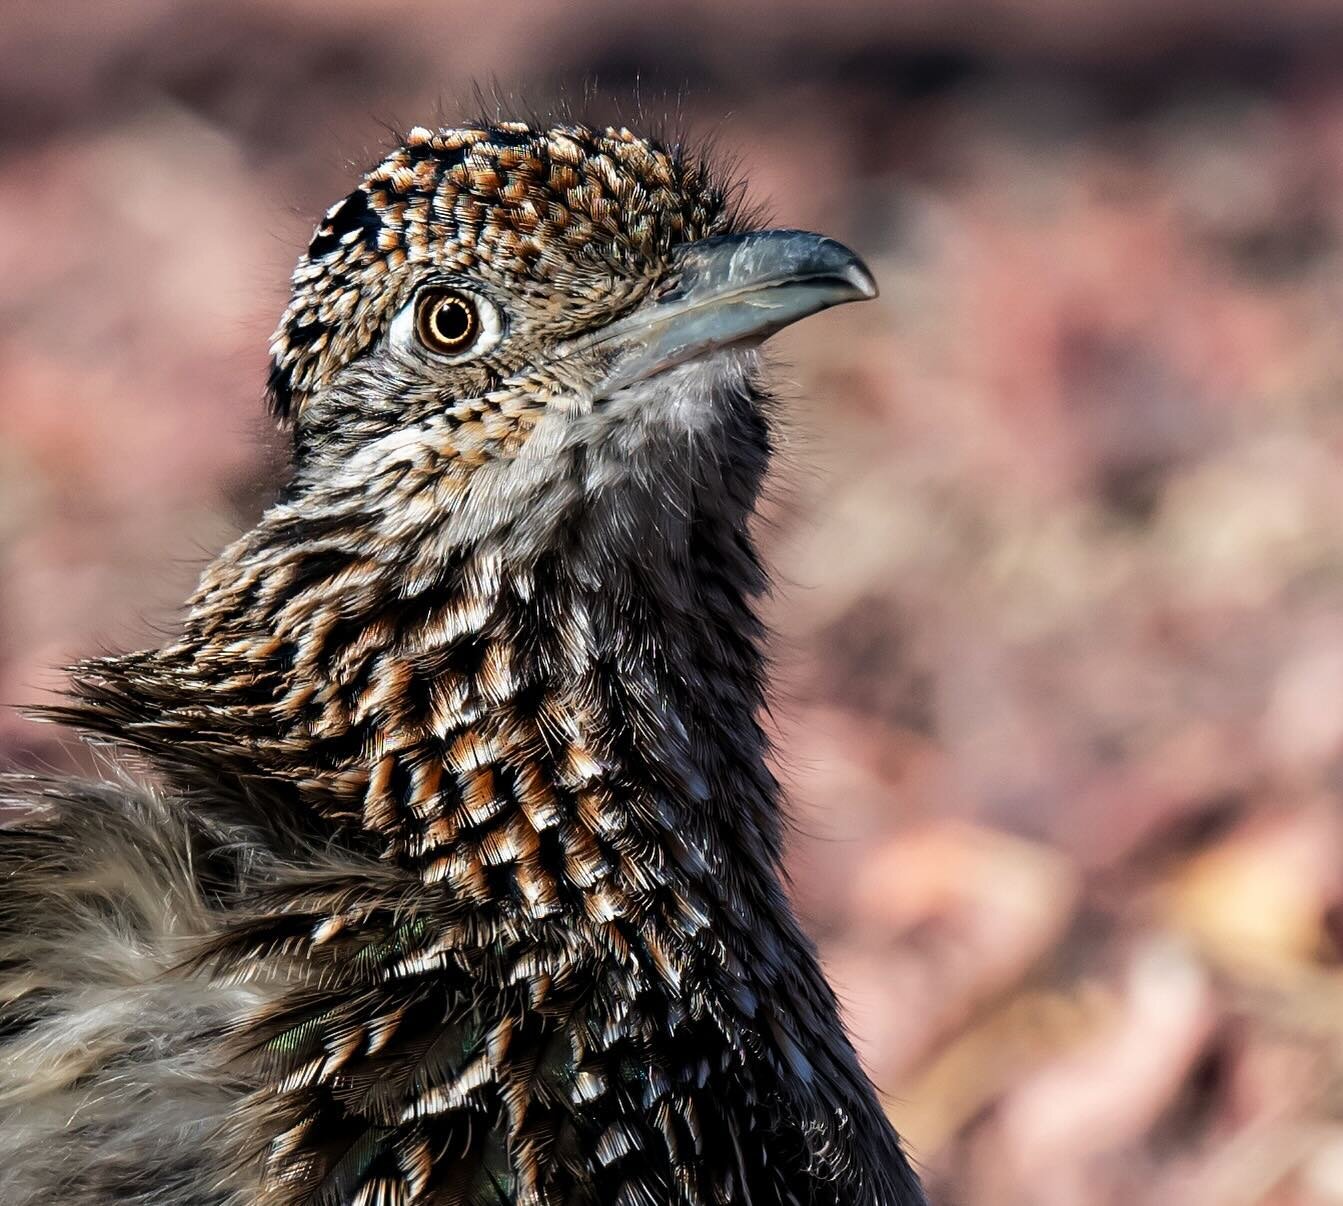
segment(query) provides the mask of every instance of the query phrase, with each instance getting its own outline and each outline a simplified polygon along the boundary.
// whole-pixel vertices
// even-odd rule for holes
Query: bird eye
[[[496,344],[502,335],[502,318],[498,309],[486,298],[470,290],[442,285],[430,285],[420,289],[410,303],[395,316],[391,325],[391,338],[394,346],[411,353],[418,349],[440,357],[456,360],[472,359]]]
[[[447,355],[457,355],[469,349],[477,340],[481,331],[481,322],[475,299],[456,290],[446,289],[428,289],[417,298],[415,315],[417,337],[430,350]]]

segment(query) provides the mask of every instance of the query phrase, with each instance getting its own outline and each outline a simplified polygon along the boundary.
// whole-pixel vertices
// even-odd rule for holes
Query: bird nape
[[[293,276],[294,293],[271,345],[270,402],[293,432],[294,474],[281,500],[205,571],[177,639],[163,649],[81,662],[64,704],[45,713],[130,756],[143,783],[4,779],[3,801],[23,815],[0,833],[0,1198],[7,1206],[132,1203],[142,1206],[351,1206],[519,1204],[906,1206],[924,1198],[840,1024],[836,1002],[780,883],[782,812],[762,733],[761,571],[748,526],[769,454],[769,403],[757,380],[757,346],[777,329],[823,308],[876,295],[870,272],[848,248],[814,233],[752,229],[700,160],[621,130],[505,122],[412,133],[324,217]]]

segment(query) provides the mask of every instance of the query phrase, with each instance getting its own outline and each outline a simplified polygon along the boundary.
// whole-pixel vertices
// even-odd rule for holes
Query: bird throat
[[[835,1005],[780,886],[780,812],[759,720],[764,672],[753,602],[764,586],[747,527],[766,457],[763,437],[723,442],[675,475],[593,473],[582,450],[560,467],[551,489],[484,539],[435,549],[432,514],[368,493],[293,498],[276,506],[204,574],[179,641],[159,651],[87,662],[76,671],[73,703],[53,715],[137,750],[190,805],[265,834],[276,859],[243,886],[238,919],[210,943],[210,957],[233,978],[287,987],[268,1009],[239,1023],[247,1047],[238,1074],[256,1088],[242,1158],[266,1163],[270,1206],[291,1206],[338,1174],[322,1137],[357,1130],[395,1177],[419,1186],[443,1161],[432,1153],[460,1148],[463,1168],[510,1167],[519,1201],[559,1200],[588,1174],[546,1163],[558,1135],[580,1129],[589,1148],[625,1135],[596,1200],[618,1200],[617,1171],[665,1185],[688,1176],[693,1200],[734,1200],[739,1182],[767,1197],[806,1172],[835,1187],[835,1200],[878,1201],[844,1189],[858,1143],[878,1167],[893,1162],[893,1141],[839,1027]],[[741,1103],[784,1110],[788,1120],[743,1163]],[[649,1101],[649,1134],[630,1130],[622,1101]],[[508,540],[516,524],[544,525],[544,540]],[[680,1147],[698,1156],[666,1164]]]
[[[519,554],[506,528],[462,546],[435,547],[434,519],[406,504],[402,477],[383,494],[293,499],[273,509],[205,573],[180,640],[163,650],[85,664],[75,681],[85,703],[75,723],[130,739],[168,779],[209,797],[230,791],[292,810],[297,828],[325,827],[338,839],[414,872],[426,886],[526,923],[560,915],[628,918],[648,907],[650,885],[674,886],[689,914],[720,911],[695,897],[746,877],[772,883],[780,845],[775,784],[764,763],[760,629],[751,605],[764,583],[746,528],[766,453],[750,445],[664,473],[656,488],[596,473],[591,488],[572,489],[592,455],[577,449],[555,484],[516,525],[549,526]]]

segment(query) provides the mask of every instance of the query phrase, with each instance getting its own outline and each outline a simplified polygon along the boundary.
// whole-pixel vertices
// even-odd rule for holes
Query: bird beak
[[[681,246],[674,252],[666,286],[623,318],[569,345],[561,354],[582,350],[598,352],[609,369],[594,394],[597,398],[719,349],[736,346],[754,346],[796,321],[835,305],[877,297],[878,289],[869,269],[853,251],[831,238],[796,230],[770,230],[711,238]]]

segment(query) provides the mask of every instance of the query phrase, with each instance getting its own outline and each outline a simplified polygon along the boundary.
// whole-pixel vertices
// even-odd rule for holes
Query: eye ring
[[[415,329],[417,337],[426,348],[441,355],[457,356],[470,349],[480,337],[482,325],[479,309],[474,298],[456,289],[444,288],[431,288],[421,292],[415,303]]]
[[[405,355],[422,359],[426,356],[437,362],[456,363],[472,360],[486,353],[500,341],[504,334],[504,318],[499,308],[485,295],[473,289],[442,283],[430,283],[420,287],[413,296],[393,317],[389,331],[391,346]]]

